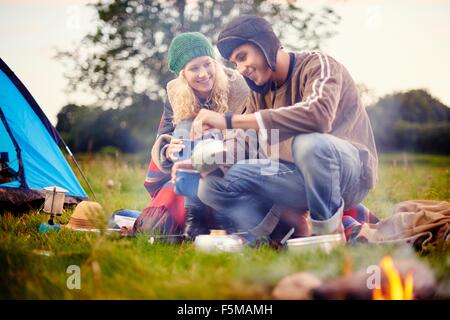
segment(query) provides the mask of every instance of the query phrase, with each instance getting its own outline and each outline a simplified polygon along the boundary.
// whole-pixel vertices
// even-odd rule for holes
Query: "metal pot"
[[[222,140],[208,139],[197,142],[193,151],[191,159],[193,168],[201,173],[207,173],[211,172],[215,170],[224,164],[225,155],[227,151],[226,147]]]

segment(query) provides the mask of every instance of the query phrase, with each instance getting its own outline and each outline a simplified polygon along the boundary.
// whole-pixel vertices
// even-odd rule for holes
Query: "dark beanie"
[[[268,21],[261,17],[253,15],[242,15],[229,22],[219,34],[217,46],[219,51],[224,58],[228,61],[234,49],[245,43],[249,42],[260,48],[263,53],[270,68],[275,72],[276,66],[276,59],[278,50],[281,45],[279,39],[275,34],[270,23]]]

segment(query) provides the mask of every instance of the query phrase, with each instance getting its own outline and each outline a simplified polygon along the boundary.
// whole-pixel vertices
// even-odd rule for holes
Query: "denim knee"
[[[316,160],[324,159],[332,157],[335,155],[333,151],[330,135],[326,134],[318,133],[312,133],[308,134],[302,134],[298,135],[293,139],[292,144],[292,152],[294,160],[296,164],[299,168],[307,166],[313,166],[317,165]]]
[[[248,177],[254,177],[255,174],[259,172],[258,168],[249,164],[245,162],[238,162],[230,168],[225,177],[228,183],[232,183],[237,180],[241,179],[245,179]]]
[[[224,178],[216,176],[209,175],[209,176],[202,178],[199,183],[197,194],[198,199],[204,204],[217,210],[222,207],[227,205],[228,197],[235,194],[231,192],[226,188],[226,183]]]

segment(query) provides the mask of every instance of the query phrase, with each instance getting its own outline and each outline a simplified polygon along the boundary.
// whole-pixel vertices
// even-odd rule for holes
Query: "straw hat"
[[[95,229],[104,224],[104,214],[103,209],[99,203],[91,201],[81,201],[76,207],[67,225],[65,225],[66,228],[75,229]]]

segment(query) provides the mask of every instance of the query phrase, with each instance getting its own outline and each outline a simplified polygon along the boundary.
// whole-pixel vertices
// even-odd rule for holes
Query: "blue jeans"
[[[231,168],[223,178],[217,177],[208,177],[201,179],[198,192],[198,196],[201,201],[232,220],[237,228],[243,231],[250,231],[258,225],[266,215],[274,204],[280,204],[301,211],[309,211],[314,234],[324,234],[331,233],[339,227],[344,209],[349,209],[354,207],[362,201],[369,191],[362,180],[363,169],[357,148],[350,143],[332,135],[316,133],[298,135],[293,139],[292,152],[295,163],[283,162],[277,162],[269,160],[248,160],[240,161]]]

